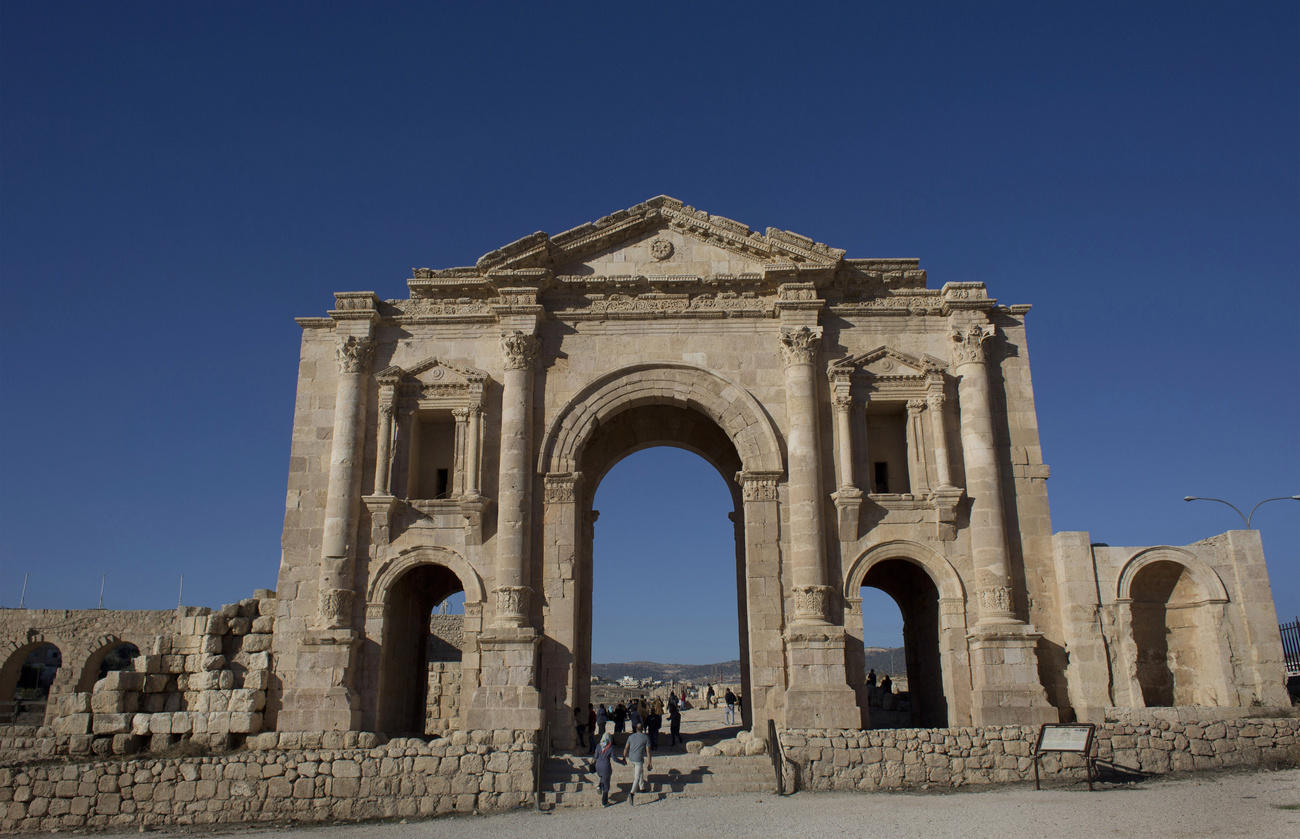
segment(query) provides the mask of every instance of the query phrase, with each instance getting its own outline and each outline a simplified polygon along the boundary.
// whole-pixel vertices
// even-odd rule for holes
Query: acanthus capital
[[[374,346],[373,341],[368,338],[356,336],[349,336],[339,343],[337,350],[340,373],[360,373],[364,371],[370,359]]]
[[[502,334],[500,342],[506,369],[530,369],[536,360],[538,351],[538,342],[535,336],[517,330]]]
[[[984,343],[995,334],[995,327],[990,324],[971,324],[964,329],[954,329],[951,336],[953,343],[953,365],[957,366],[968,363],[983,363],[985,359]]]
[[[780,348],[785,366],[800,364],[810,364],[814,362],[822,334],[821,327],[802,326],[794,329],[782,329],[780,336]]]

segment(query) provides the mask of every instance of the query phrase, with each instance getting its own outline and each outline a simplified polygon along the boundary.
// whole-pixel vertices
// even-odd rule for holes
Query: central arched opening
[[[594,476],[583,501],[595,526],[589,528],[591,567],[585,605],[587,649],[577,651],[590,664],[587,703],[661,699],[666,707],[669,693],[686,693],[691,706],[686,725],[723,736],[749,724],[749,661],[742,503],[734,477],[742,465],[730,438],[708,417],[692,409],[654,404],[630,408],[601,423],[581,452],[582,474]],[[729,724],[723,701],[728,688],[741,699]],[[666,713],[659,740],[663,748],[672,740]],[[704,709],[710,685],[719,704],[708,712]]]

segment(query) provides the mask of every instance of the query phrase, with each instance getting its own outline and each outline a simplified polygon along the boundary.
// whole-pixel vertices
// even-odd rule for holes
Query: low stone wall
[[[974,728],[851,731],[789,730],[779,735],[788,760],[797,766],[799,788],[818,790],[860,790],[893,789],[928,785],[955,786],[1020,781],[1033,776],[1032,755],[1038,732],[1036,727],[1002,726]],[[1204,724],[1174,719],[1103,723],[1097,726],[1094,753],[1099,760],[1132,770],[1157,774],[1179,771],[1276,764],[1300,765],[1300,718],[1210,720]],[[1045,778],[1058,775],[1081,781],[1084,777],[1082,758],[1074,754],[1046,754],[1040,764]]]
[[[249,739],[257,747],[208,757],[148,757],[80,763],[48,763],[0,766],[0,832],[39,832],[74,829],[292,820],[298,822],[424,816],[450,812],[494,811],[519,807],[532,799],[536,733],[531,731],[461,732],[432,742],[401,738],[368,749],[356,744],[379,738],[355,732],[326,734],[266,733]]]

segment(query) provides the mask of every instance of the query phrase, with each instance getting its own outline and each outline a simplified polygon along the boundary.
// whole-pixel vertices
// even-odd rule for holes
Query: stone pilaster
[[[969,639],[973,688],[972,716],[975,725],[1028,724],[1057,721],[1057,712],[1048,703],[1038,675],[1036,646],[1041,635],[1015,615],[996,445],[984,344],[994,333],[993,325],[968,321],[954,329],[953,373],[958,376],[962,443],[966,480],[966,491],[971,500],[970,539],[979,617]]]
[[[818,409],[814,365],[822,329],[805,325],[781,330],[780,345],[785,371],[788,424],[788,489],[794,611],[793,621],[787,624],[786,641],[790,665],[790,681],[786,694],[785,725],[797,728],[856,728],[860,722],[855,693],[847,684],[844,628],[828,618],[838,593],[830,584],[826,566],[822,513],[824,501],[820,460]]]
[[[836,507],[837,519],[837,533],[841,542],[856,541],[863,493],[856,483],[854,472],[854,452],[851,420],[852,402],[850,372],[833,368],[830,375],[832,402],[834,408],[837,462],[839,474],[838,489],[831,495]]]

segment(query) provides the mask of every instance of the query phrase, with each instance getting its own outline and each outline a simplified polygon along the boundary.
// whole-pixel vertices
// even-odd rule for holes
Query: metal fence
[[[1286,669],[1288,677],[1300,675],[1300,618],[1289,623],[1279,625]]]

